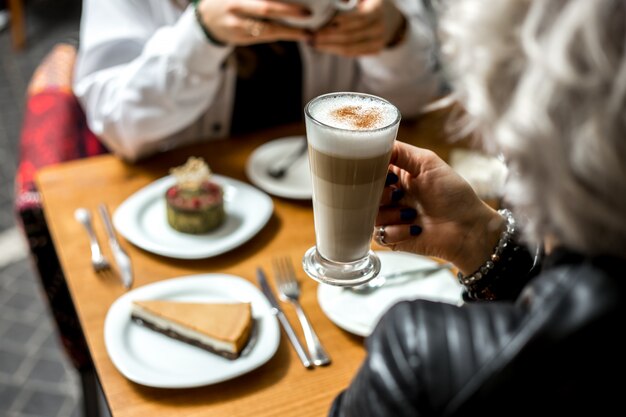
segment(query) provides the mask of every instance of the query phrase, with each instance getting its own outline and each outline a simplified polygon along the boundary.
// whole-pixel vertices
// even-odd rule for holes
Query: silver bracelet
[[[488,260],[471,275],[465,276],[460,272],[457,275],[458,280],[462,285],[471,286],[484,278],[489,272],[493,270],[496,265],[501,259],[501,255],[508,245],[516,230],[516,222],[510,210],[506,209],[502,209],[497,211],[506,221],[506,228],[502,233],[493,253]]]

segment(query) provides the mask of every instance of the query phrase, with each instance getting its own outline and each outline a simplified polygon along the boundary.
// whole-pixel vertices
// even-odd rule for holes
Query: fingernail
[[[388,186],[397,183],[398,179],[399,179],[397,175],[396,174],[392,172],[388,172],[385,183],[385,186]]]
[[[422,230],[422,228],[418,225],[411,225],[410,228],[410,235],[413,236],[417,236],[421,234]]]
[[[412,220],[416,218],[417,216],[417,212],[415,209],[411,208],[405,208],[400,210],[400,217],[402,221]]]
[[[400,200],[404,195],[404,190],[400,188],[399,188],[392,191],[391,198],[392,202],[396,202]]]

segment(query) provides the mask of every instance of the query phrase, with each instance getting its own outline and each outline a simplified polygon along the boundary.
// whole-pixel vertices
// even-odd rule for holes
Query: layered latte
[[[313,202],[317,250],[322,257],[335,262],[354,262],[366,256],[370,248],[370,240],[387,172],[392,148],[397,132],[400,115],[395,106],[382,99],[367,95],[338,93],[325,96],[310,103],[306,109],[307,136],[313,188]]]

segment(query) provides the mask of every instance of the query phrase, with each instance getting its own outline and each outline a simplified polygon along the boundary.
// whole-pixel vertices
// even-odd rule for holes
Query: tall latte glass
[[[380,270],[380,260],[370,248],[371,238],[388,168],[392,147],[396,137],[401,115],[396,107],[384,99],[371,95],[349,92],[336,92],[316,97],[305,106],[305,116],[308,150],[312,181],[316,244],[304,254],[303,265],[306,273],[315,280],[332,285],[345,286],[359,285],[376,277]]]

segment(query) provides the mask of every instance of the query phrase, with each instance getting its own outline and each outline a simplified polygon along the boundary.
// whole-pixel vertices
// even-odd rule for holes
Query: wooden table
[[[110,155],[70,162],[44,169],[38,173],[37,184],[42,194],[46,218],[107,402],[114,417],[207,416],[297,416],[301,417],[326,415],[333,398],[348,385],[364,357],[363,339],[341,330],[324,315],[317,302],[317,283],[308,278],[300,268],[297,274],[302,284],[302,304],[333,360],[330,366],[308,370],[304,368],[283,333],[278,351],[273,358],[259,368],[241,377],[214,385],[190,389],[158,389],[135,384],[119,373],[109,358],[104,341],[104,323],[109,307],[125,291],[119,281],[96,275],[90,264],[88,240],[82,227],[73,217],[74,210],[81,205],[95,212],[100,202],[105,202],[112,212],[128,197],[140,188],[167,174],[169,168],[184,163],[188,156],[200,156],[205,158],[215,173],[246,181],[245,163],[252,151],[264,142],[278,137],[305,133],[302,125],[283,127],[249,136],[188,147],[157,156],[133,165],[125,163]],[[271,258],[279,254],[288,255],[297,263],[315,240],[311,203],[273,197],[274,212],[268,223],[255,237],[236,249],[216,257],[200,260],[176,260],[148,253],[119,237],[132,258],[135,278],[134,288],[158,281],[192,274],[217,272],[238,275],[256,284],[255,271],[258,265],[271,272]],[[415,122],[402,124],[398,139],[432,149],[446,159],[450,148],[441,131],[443,114],[434,114]],[[285,305],[285,312],[304,342],[294,310],[290,305]],[[105,233],[101,221],[95,221],[95,228],[101,242],[105,243]],[[106,255],[112,259],[107,245],[103,245]]]

